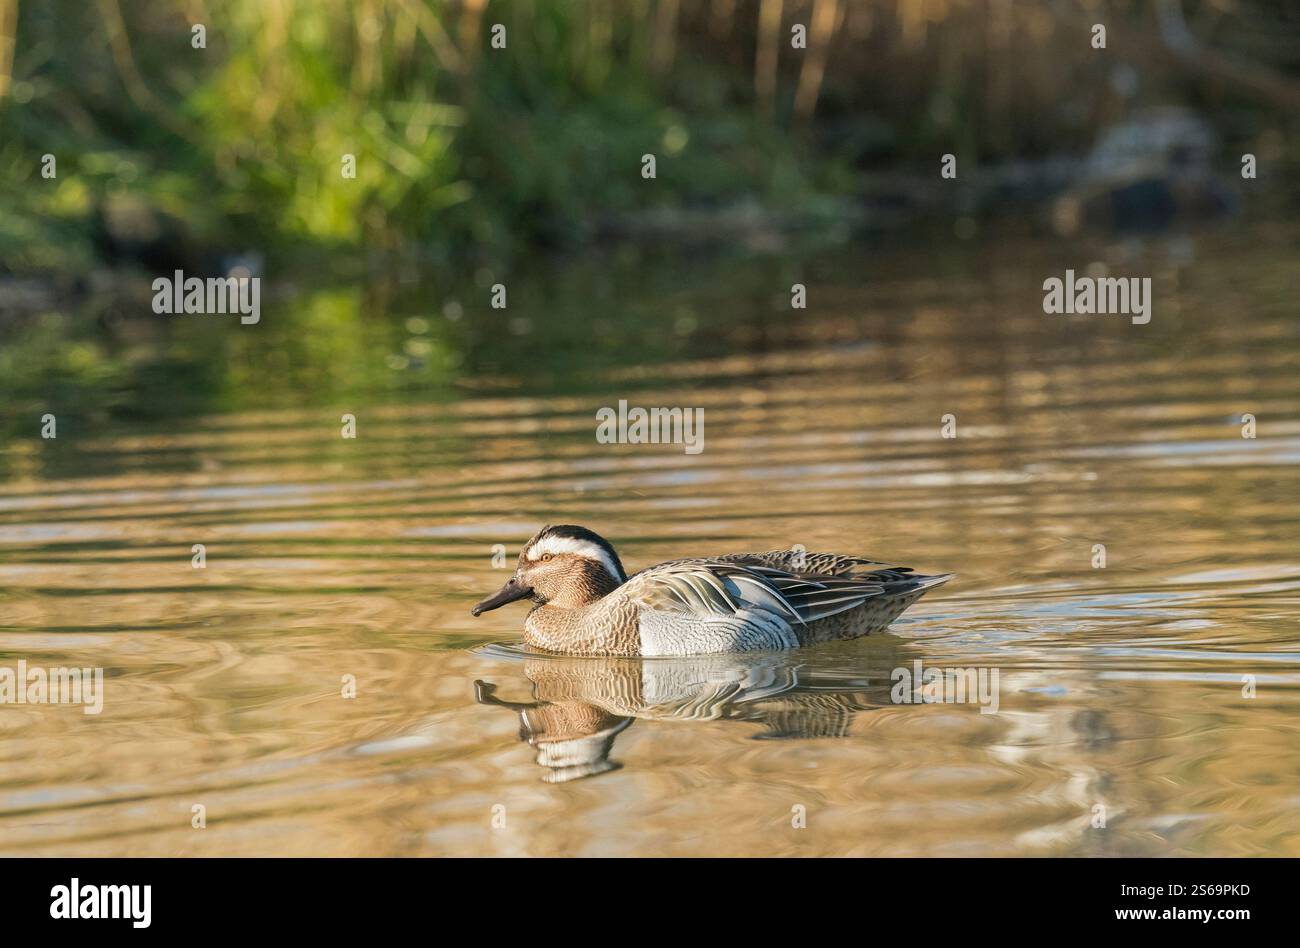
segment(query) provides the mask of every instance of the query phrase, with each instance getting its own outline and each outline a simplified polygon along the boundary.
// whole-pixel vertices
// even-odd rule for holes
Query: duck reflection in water
[[[887,635],[872,640],[871,648],[835,646],[811,651],[659,658],[586,657],[534,654],[523,657],[523,674],[531,684],[532,701],[513,701],[499,697],[497,683],[475,681],[476,703],[509,709],[519,715],[519,738],[533,747],[545,782],[559,783],[618,770],[623,764],[610,758],[617,737],[637,719],[668,722],[732,720],[758,726],[753,739],[778,740],[846,737],[856,714],[891,704],[891,672],[916,657],[903,640]]]

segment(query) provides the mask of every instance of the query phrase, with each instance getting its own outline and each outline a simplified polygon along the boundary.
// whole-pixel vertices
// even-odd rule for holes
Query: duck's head
[[[549,603],[566,608],[578,608],[600,599],[627,580],[620,560],[612,545],[594,532],[575,525],[546,526],[526,543],[521,553],[515,573],[500,590],[477,604],[472,611],[474,616],[527,597],[537,604]]]

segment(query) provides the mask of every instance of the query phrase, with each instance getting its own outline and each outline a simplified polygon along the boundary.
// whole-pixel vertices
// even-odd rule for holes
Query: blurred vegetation
[[[1227,117],[1215,124],[1239,144],[1290,131],[1300,102],[1300,13],[1288,2],[1131,2],[1043,3],[1031,0],[502,0],[0,0],[0,265],[12,271],[89,265],[108,198],[126,193],[179,227],[168,239],[227,252],[305,247],[395,250],[438,258],[507,258],[537,247],[580,247],[647,208],[716,207],[751,201],[773,213],[818,219],[877,169],[931,168],[944,150],[982,161],[1084,151],[1102,127],[1141,103],[1178,102]],[[1109,28],[1106,55],[1090,47],[1090,27],[1098,21]],[[658,158],[658,179],[651,187],[639,175],[644,153]],[[39,177],[44,153],[59,160],[57,180]],[[340,174],[344,154],[357,156],[355,181]],[[806,50],[791,47],[795,27],[806,27]],[[193,48],[193,25],[204,26],[206,48]],[[505,29],[506,49],[490,45],[496,24]]]
[[[810,199],[821,181],[798,163],[775,125],[732,105],[727,71],[694,60],[661,83],[651,61],[662,54],[647,5],[585,2],[423,4],[404,2],[218,0],[188,4],[1,1],[19,24],[8,94],[0,93],[0,163],[6,222],[0,230],[0,256],[14,269],[90,261],[97,215],[109,194],[137,194],[151,207],[184,222],[187,238],[232,249],[310,246],[419,250],[437,256],[512,253],[526,247],[576,245],[591,237],[598,222],[653,201],[728,200],[752,193],[788,206]],[[649,152],[661,158],[658,187],[646,187],[640,175],[641,157]],[[507,29],[505,51],[486,46],[488,25],[499,20]],[[694,110],[689,118],[676,107],[668,85],[687,87]],[[60,162],[57,180],[40,179],[40,157],[49,152]],[[206,49],[192,49],[191,22],[206,24]],[[356,155],[356,179],[342,177],[344,154]]]

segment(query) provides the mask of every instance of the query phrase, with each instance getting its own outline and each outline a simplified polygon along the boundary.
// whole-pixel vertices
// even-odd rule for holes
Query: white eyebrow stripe
[[[586,540],[559,536],[550,536],[534,544],[528,551],[527,558],[530,562],[538,560],[545,554],[555,555],[569,553],[595,560],[601,563],[610,575],[621,582],[626,578],[606,550],[596,544]]]

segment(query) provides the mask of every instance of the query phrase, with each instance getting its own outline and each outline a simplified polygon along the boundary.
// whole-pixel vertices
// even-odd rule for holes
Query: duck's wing
[[[802,550],[777,550],[768,552],[731,554],[717,557],[718,561],[773,568],[791,573],[830,576],[861,575],[875,573],[892,573],[903,579],[912,572],[912,568],[870,558],[842,554],[810,552]],[[891,577],[882,577],[882,581],[890,581]]]
[[[622,592],[642,608],[700,618],[731,618],[748,610],[770,613],[792,624],[801,624],[828,617],[855,607],[885,592],[885,583],[867,576],[841,576],[790,572],[780,569],[720,558],[669,562],[637,573],[621,588]]]

